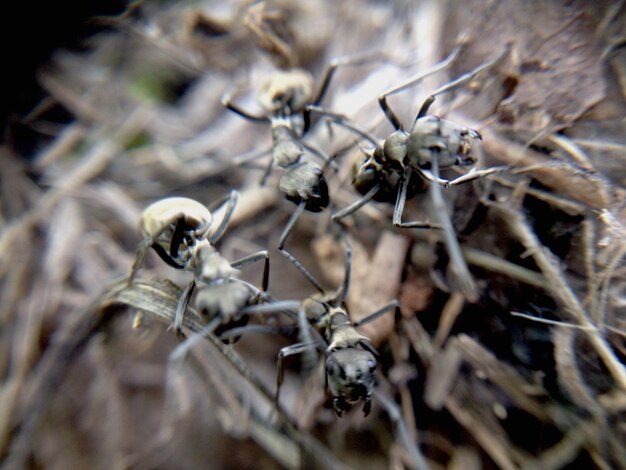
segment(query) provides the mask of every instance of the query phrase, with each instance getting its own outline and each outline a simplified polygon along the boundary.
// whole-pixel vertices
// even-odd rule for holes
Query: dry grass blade
[[[551,286],[555,296],[562,304],[564,308],[564,313],[569,317],[565,319],[573,321],[584,328],[588,328],[587,333],[589,340],[604,362],[620,389],[626,390],[626,368],[617,358],[606,341],[596,329],[587,313],[565,279],[554,256],[542,246],[535,235],[519,213],[499,205],[498,209],[502,214],[513,235],[518,237],[529,253],[535,260]]]
[[[22,100],[31,77],[41,84],[32,110],[12,110],[0,149],[0,390],[0,464],[8,468],[40,467],[283,468],[622,468],[626,459],[626,268],[626,183],[624,118],[626,110],[625,2],[446,2],[229,1],[132,2],[126,11],[89,21],[100,33],[53,54],[48,64],[4,92]],[[313,335],[300,332],[307,320],[276,312],[246,316],[238,342],[226,345],[212,334],[172,358],[177,339],[169,332],[182,290],[197,274],[167,266],[149,249],[136,284],[113,283],[127,275],[139,242],[137,227],[143,207],[167,197],[190,198],[209,208],[216,228],[227,211],[211,205],[233,189],[241,193],[228,227],[214,244],[226,263],[266,250],[272,260],[265,303],[289,299],[299,305],[314,289],[275,248],[294,205],[279,192],[282,177],[299,196],[303,179],[295,178],[304,162],[320,165],[329,197],[321,213],[302,216],[291,231],[287,249],[328,291],[343,285],[345,248],[335,235],[341,229],[352,247],[351,281],[346,303],[353,322],[398,298],[400,317],[390,309],[358,330],[376,344],[376,371],[368,376],[372,409],[355,406],[338,418],[327,372],[326,330],[319,328],[319,348],[287,360],[279,410],[273,404],[277,352]],[[454,125],[456,139],[472,133],[473,148],[463,155],[477,165],[469,173],[438,158],[442,178],[455,180],[431,198],[430,183],[404,179],[407,199],[394,210],[392,188],[403,188],[396,166],[432,174],[414,153],[418,138],[392,132],[415,121],[420,102],[434,92],[437,97],[426,112]],[[272,115],[296,148],[294,166],[274,165],[265,185],[258,184],[270,162],[280,163],[273,129],[235,116],[221,101],[234,89],[234,103],[253,115]],[[315,105],[349,119],[364,135],[330,124],[315,113],[305,133],[306,110],[295,112],[299,92],[272,80],[292,70],[305,95],[326,89]],[[184,316],[183,332],[192,335],[207,324],[191,307]],[[262,265],[239,266],[242,283],[258,287]],[[25,29],[43,37],[30,43],[53,46],[30,12]],[[354,188],[374,174],[378,187],[361,200]],[[404,155],[369,148],[386,135],[387,148],[399,143]],[[346,378],[355,364],[363,376],[366,365],[354,357],[341,363]],[[195,306],[209,290],[202,279],[188,300]],[[445,238],[419,221],[445,219]],[[53,25],[61,31],[74,15],[57,15]],[[341,228],[332,217],[351,207]],[[19,63],[9,61],[8,76],[19,76]],[[439,151],[438,143],[423,149],[431,157]],[[414,222],[394,230],[394,220]],[[178,252],[192,242],[184,234]],[[310,74],[314,87],[301,82]]]

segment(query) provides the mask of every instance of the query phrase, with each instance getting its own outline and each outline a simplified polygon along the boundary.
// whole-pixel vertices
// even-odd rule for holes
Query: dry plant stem
[[[599,176],[590,174],[565,165],[556,168],[552,165],[553,161],[547,156],[504,138],[492,129],[486,128],[481,130],[485,149],[489,154],[496,157],[505,163],[518,166],[523,165],[539,164],[545,166],[544,170],[534,172],[533,176],[546,185],[552,188],[558,188],[563,193],[596,209],[600,210],[608,206],[610,201],[609,190],[606,181]]]
[[[479,297],[479,292],[465,260],[453,226],[445,203],[440,185],[435,183],[430,185],[430,196],[434,212],[438,221],[442,228],[442,237],[448,253],[449,259],[448,271],[452,273],[454,277],[451,281],[453,283],[452,290],[458,289],[470,303],[476,302]],[[435,179],[439,179],[439,166],[437,158],[433,158],[432,163],[432,172]]]
[[[535,287],[542,288],[546,288],[546,280],[544,276],[539,273],[510,262],[502,258],[495,256],[483,251],[467,247],[462,248],[464,256],[469,264],[500,274],[506,275],[512,279]]]
[[[525,189],[525,193],[534,197],[564,211],[565,212],[570,215],[577,215],[584,214],[585,210],[585,205],[555,195],[547,192],[528,187]],[[520,183],[516,182],[512,182],[503,177],[492,176],[491,179],[501,185],[507,187],[515,187]]]
[[[86,130],[84,126],[80,124],[73,124],[68,126],[59,134],[54,142],[37,156],[33,165],[34,169],[38,171],[42,171],[65,156],[71,153],[71,152],[85,136]]]
[[[150,116],[150,109],[146,107],[137,107],[118,127],[113,136],[99,140],[87,153],[76,167],[64,179],[42,196],[32,209],[20,218],[12,223],[5,229],[0,237],[0,263],[4,262],[7,257],[3,254],[10,252],[9,248],[13,245],[14,241],[18,238],[27,230],[49,214],[55,205],[68,193],[72,192],[100,174],[119,153],[123,150],[123,146],[145,126]]]
[[[557,444],[542,453],[536,458],[530,458],[523,462],[520,468],[526,470],[537,469],[558,469],[563,468],[573,461],[580,452],[581,448],[593,441],[594,437],[605,431],[600,423],[592,421],[583,421],[574,428],[567,432],[563,439]]]
[[[565,311],[575,323],[585,328],[595,328],[587,313],[565,280],[563,275],[554,256],[541,244],[521,214],[501,205],[495,205],[498,209],[514,236],[518,238],[535,261],[543,273],[552,289],[556,298],[563,306]],[[626,369],[613,352],[605,340],[597,331],[585,330],[590,342],[605,364],[611,375],[621,389],[626,390]]]
[[[619,239],[619,245],[616,251],[613,255],[609,263],[599,277],[600,279],[600,293],[597,311],[592,313],[599,327],[605,326],[606,321],[608,299],[610,291],[610,281],[615,271],[622,263],[623,259],[626,254],[626,243]]]
[[[403,318],[402,323],[403,329],[409,339],[413,348],[420,358],[428,365],[431,361],[435,351],[431,343],[431,338],[427,332],[415,317],[410,318]]]
[[[267,421],[259,418],[252,410],[247,410],[244,405],[245,397],[235,393],[235,389],[225,380],[225,371],[218,372],[214,362],[214,358],[201,354],[194,354],[195,358],[199,361],[212,387],[216,390],[219,397],[226,402],[226,405],[230,411],[229,415],[234,417],[230,423],[222,423],[224,430],[235,437],[248,435],[286,468],[295,470],[302,467],[300,452],[295,443],[288,438],[271,427]],[[173,427],[170,432],[174,431]]]
[[[89,306],[85,315],[80,315],[73,318],[71,324],[59,331],[50,347],[38,365],[27,393],[23,393],[21,410],[24,415],[17,421],[22,423],[8,449],[8,455],[3,453],[2,460],[12,468],[21,468],[28,455],[29,446],[32,436],[47,408],[48,400],[62,379],[72,358],[82,351],[92,338],[100,331],[119,313],[126,313],[130,307],[165,320],[170,325],[173,321],[178,300],[181,294],[181,289],[168,281],[149,283],[137,281],[129,288],[125,288],[126,280],[122,280],[111,288]],[[333,455],[311,436],[300,432],[281,409],[277,410],[289,436],[318,458],[318,462],[323,468],[340,469],[345,468]],[[212,334],[206,337],[222,354],[225,358],[269,403],[273,403],[273,395],[235,351],[225,345]],[[196,313],[190,308],[184,318],[184,327],[197,333],[204,326]]]
[[[446,303],[443,309],[435,336],[433,340],[433,347],[436,349],[440,349],[446,341],[453,326],[458,316],[462,311],[465,304],[463,295],[457,292],[452,294]]]
[[[450,394],[458,375],[463,360],[460,349],[456,345],[457,340],[453,339],[445,349],[439,351],[433,361],[426,379],[424,395],[424,401],[432,410],[440,410],[444,405],[447,398]]]
[[[549,417],[544,407],[530,397],[524,390],[524,385],[528,382],[512,367],[507,365],[500,361],[489,351],[483,346],[465,334],[458,335],[455,347],[459,349],[464,360],[470,364],[476,369],[482,371],[490,380],[498,385],[511,399],[518,407],[542,421],[548,421]]]
[[[470,391],[464,390],[459,390],[453,395],[449,396],[446,400],[446,407],[456,420],[463,425],[496,463],[502,470],[515,470],[519,468],[515,463],[510,454],[513,447],[509,441],[503,437],[507,434],[501,429],[493,431],[492,420],[484,419],[486,413],[482,413],[480,409],[467,406],[474,401],[468,395]],[[457,384],[456,389],[464,388],[462,384]]]
[[[411,393],[407,385],[407,380],[405,379],[401,381],[393,381],[399,390],[402,413],[411,439],[416,440],[416,426],[414,408],[412,402]],[[393,357],[393,364],[400,364],[408,360],[408,354],[407,347],[402,347],[401,344],[408,343],[406,339],[399,337],[395,332],[390,336],[389,341]]]
[[[582,223],[583,253],[584,259],[584,266],[587,279],[587,293],[584,302],[588,307],[592,315],[594,324],[600,324],[597,306],[598,302],[595,263],[596,256],[595,245],[595,233],[594,226],[589,219],[585,219]]]
[[[558,146],[571,156],[578,165],[582,168],[590,171],[594,169],[589,158],[582,149],[571,140],[565,136],[556,134],[553,134],[547,137],[548,141]]]
[[[584,139],[572,139],[571,141],[580,146],[596,150],[603,150],[616,151],[622,153],[622,157],[626,148],[624,144],[608,142],[604,141],[599,141]]]
[[[50,74],[41,74],[40,81],[42,86],[76,117],[87,122],[101,123],[106,122],[107,118],[103,116],[99,109],[86,99],[70,85],[66,83],[61,79]]]
[[[571,328],[561,326],[553,329],[552,337],[554,345],[554,356],[556,367],[558,380],[561,385],[567,391],[570,398],[573,402],[592,413],[595,416],[602,416],[602,410],[599,406],[595,395],[585,382],[581,374],[582,372],[577,363],[574,343],[576,335],[576,331]]]
[[[248,430],[252,438],[269,453],[276,458],[278,462],[286,468],[295,470],[303,468],[303,464],[301,461],[302,454],[297,446],[292,441],[269,426],[264,420],[252,417],[248,427]]]
[[[374,396],[386,410],[392,420],[396,425],[398,429],[398,433],[406,450],[409,454],[416,469],[419,470],[428,470],[429,467],[415,442],[411,438],[398,407],[393,401],[378,389],[376,387],[373,392]]]
[[[451,460],[448,464],[447,470],[480,470],[483,468],[481,460],[476,450],[470,447],[458,447],[454,453]]]

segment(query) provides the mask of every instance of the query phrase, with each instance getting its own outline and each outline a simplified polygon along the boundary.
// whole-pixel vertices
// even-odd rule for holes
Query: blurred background
[[[624,1],[345,1],[145,1],[94,2],[60,11],[57,4],[15,4],[3,17],[2,39],[6,81],[2,91],[0,166],[0,371],[0,458],[4,468],[551,468],[626,468],[625,228],[626,140],[626,6]],[[439,96],[429,111],[482,134],[474,149],[479,169],[499,167],[498,173],[444,190],[446,209],[477,288],[478,299],[466,299],[455,282],[455,267],[439,230],[392,228],[393,204],[372,201],[344,221],[353,253],[348,309],[354,322],[397,298],[401,310],[363,328],[379,351],[378,385],[369,417],[358,407],[336,418],[321,366],[309,371],[296,356],[286,361],[280,417],[272,405],[278,350],[299,341],[294,322],[277,314],[251,321],[275,328],[280,334],[247,333],[234,346],[208,341],[196,346],[182,366],[168,370],[168,357],[179,341],[170,327],[179,294],[193,274],[172,269],[150,251],[137,277],[140,287],[119,293],[140,241],[138,226],[143,207],[166,196],[186,196],[208,205],[234,188],[242,192],[238,207],[218,250],[230,261],[266,248],[271,256],[270,293],[274,299],[301,301],[316,290],[276,249],[280,234],[296,206],[282,198],[277,188],[283,170],[275,169],[264,186],[259,185],[269,157],[256,155],[272,147],[270,126],[243,119],[221,105],[226,94],[251,114],[262,114],[257,94],[276,70],[306,69],[318,85],[332,60],[366,53],[373,61],[337,68],[321,107],[346,116],[381,142],[394,130],[378,105],[378,96],[444,59],[461,43],[461,54],[451,65],[387,99],[407,130],[427,95],[448,81],[502,55],[497,64],[452,93]],[[304,141],[336,160],[325,172],[332,204],[324,212],[303,214],[286,247],[330,291],[344,280],[343,245],[331,235],[330,215],[361,197],[352,187],[352,167],[371,143],[317,117]],[[403,220],[439,220],[425,186],[408,201]],[[259,286],[261,266],[243,267],[242,278]]]

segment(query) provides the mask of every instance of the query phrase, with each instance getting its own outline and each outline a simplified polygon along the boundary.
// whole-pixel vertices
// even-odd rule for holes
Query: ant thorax
[[[296,138],[292,129],[292,124],[290,118],[272,118],[272,155],[274,164],[283,168],[287,168],[298,162],[304,153],[304,149],[301,143]]]
[[[327,351],[334,351],[347,348],[356,347],[361,344],[367,344],[369,347],[369,339],[357,332],[344,309],[336,307],[329,310],[328,317],[328,323],[326,326],[326,335],[328,343]]]
[[[471,152],[471,147],[474,140],[480,138],[480,134],[476,131],[459,125],[451,121],[443,119],[433,115],[426,115],[416,121],[406,144],[408,164],[415,168],[426,169],[430,168],[435,153],[440,167],[447,168],[454,166],[470,166],[476,162],[476,158]]]
[[[270,114],[287,111],[288,114],[301,112],[309,102],[313,94],[314,86],[314,80],[310,73],[301,69],[292,69],[287,71],[280,71],[275,73],[262,85],[258,96],[258,100],[263,109]]]
[[[189,262],[190,268],[194,270],[194,276],[199,286],[209,285],[218,280],[228,279],[230,277],[239,277],[240,271],[232,267],[230,262],[219,254],[219,253],[211,244],[207,239],[196,240],[189,250],[191,256]]]

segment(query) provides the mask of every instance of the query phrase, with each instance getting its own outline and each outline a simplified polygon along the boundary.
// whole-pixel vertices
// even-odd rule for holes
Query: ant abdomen
[[[280,180],[279,187],[281,192],[285,198],[298,205],[304,202],[304,209],[311,212],[320,212],[327,207],[330,201],[328,191],[328,187],[321,168],[313,162],[305,161],[290,167]]]

